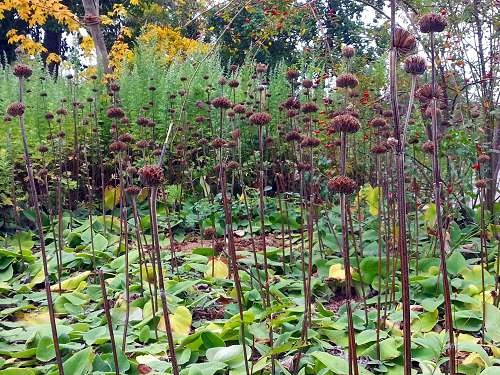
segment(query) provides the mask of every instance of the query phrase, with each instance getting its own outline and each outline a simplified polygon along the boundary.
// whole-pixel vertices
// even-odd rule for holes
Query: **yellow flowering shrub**
[[[208,50],[208,46],[205,44],[189,38],[184,37],[177,31],[166,26],[151,25],[147,25],[141,34],[138,39],[139,43],[147,45],[153,48],[158,58],[168,64],[178,57],[186,56],[195,52],[202,52]]]
[[[79,27],[79,23],[77,17],[59,0],[32,0],[28,1],[22,0],[2,0],[0,3],[0,21],[5,17],[5,12],[15,11],[18,17],[27,23],[31,27],[37,26],[45,24],[48,18],[52,17],[60,24],[67,27],[69,31],[76,31]],[[17,30],[13,29],[7,33],[7,41],[11,44],[19,44],[19,46],[26,54],[35,55],[46,51],[42,44],[25,35],[20,35]]]

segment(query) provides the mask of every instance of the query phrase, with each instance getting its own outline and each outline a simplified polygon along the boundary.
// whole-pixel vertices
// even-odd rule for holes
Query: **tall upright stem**
[[[176,356],[172,331],[170,321],[165,289],[164,283],[159,241],[156,203],[157,201],[157,187],[151,187],[150,200],[150,204],[152,223],[152,229],[153,245],[157,266],[158,283],[160,291],[160,296],[162,304],[162,310],[166,331],[168,344],[168,348],[172,365],[173,375],[179,375],[179,369]]]
[[[403,333],[404,355],[404,375],[411,375],[411,336],[410,303],[409,274],[409,261],[406,237],[407,237],[406,208],[404,165],[404,140],[400,123],[400,119],[399,106],[397,94],[397,74],[396,70],[397,58],[397,51],[394,43],[395,39],[396,19],[395,21],[396,5],[396,0],[391,0],[391,39],[390,62],[390,88],[391,108],[393,113],[394,129],[394,137],[398,140],[395,152],[397,180],[398,227],[399,225],[398,238],[398,246],[401,268],[401,279],[403,314]]]
[[[446,261],[446,243],[443,228],[443,222],[441,204],[441,177],[439,161],[438,119],[437,118],[437,100],[435,96],[436,77],[435,76],[434,45],[434,34],[430,33],[431,56],[432,70],[432,80],[431,85],[433,93],[431,103],[432,138],[433,144],[432,164],[433,168],[434,190],[434,196],[436,208],[436,217],[438,240],[440,255],[440,262],[443,281],[444,307],[445,322],[449,335],[449,348],[448,352],[449,358],[449,374],[455,375],[456,371],[455,347],[454,343],[453,320],[449,281],[448,277]]]
[[[348,324],[348,343],[349,349],[348,353],[349,359],[349,374],[359,375],[359,373],[356,348],[355,335],[353,322],[351,300],[352,300],[352,277],[350,269],[349,247],[348,236],[349,228],[348,219],[347,198],[345,193],[341,193],[340,196],[341,220],[342,230],[342,252],[343,256],[345,273],[346,301]],[[347,142],[347,134],[343,131],[341,134],[341,151],[340,174],[345,176],[346,166]]]
[[[35,215],[35,222],[39,233],[40,249],[42,257],[42,263],[44,274],[44,284],[47,301],[51,331],[58,370],[60,375],[64,374],[62,359],[58,339],[57,328],[55,319],[55,315],[49,277],[48,262],[45,245],[45,239],[38,197],[33,173],[33,169],[30,157],[25,128],[24,123],[24,116],[19,116],[19,122],[22,138],[25,159],[31,193],[32,202],[34,207]],[[23,86],[24,80],[22,77],[19,81],[19,96],[20,102],[22,102]]]

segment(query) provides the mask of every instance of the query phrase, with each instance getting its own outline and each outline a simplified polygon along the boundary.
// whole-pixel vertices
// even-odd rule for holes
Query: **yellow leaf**
[[[341,263],[337,263],[330,266],[329,273],[329,278],[334,279],[341,281],[345,281],[345,270],[342,264]],[[353,273],[353,268],[351,267],[350,266],[351,274]]]
[[[192,321],[192,316],[188,308],[184,306],[178,306],[174,313],[169,315],[171,329],[174,334],[180,336],[186,336],[190,334]],[[166,331],[166,327],[164,319],[162,314],[158,327],[159,330]]]
[[[104,195],[104,207],[109,210],[113,208],[119,204],[121,197],[121,191],[120,187],[115,187],[109,186],[105,188]]]
[[[82,289],[82,283],[85,283],[84,285],[86,285],[85,281],[91,273],[90,271],[86,271],[82,273],[69,278],[61,282],[61,290],[73,290]],[[51,287],[52,292],[53,291],[58,291],[59,289],[59,284],[56,284]]]
[[[227,279],[229,275],[229,269],[226,261],[225,261],[220,258],[211,258],[208,263],[208,268],[206,272],[205,273],[205,277],[211,277],[219,279]]]
[[[471,353],[463,360],[462,364],[465,365],[470,365],[475,364],[483,368],[487,365],[482,358],[478,353]]]

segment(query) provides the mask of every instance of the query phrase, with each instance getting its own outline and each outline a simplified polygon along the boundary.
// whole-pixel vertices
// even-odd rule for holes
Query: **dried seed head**
[[[38,151],[43,154],[44,153],[48,152],[48,148],[47,146],[42,144],[42,146],[41,144],[38,148]]]
[[[388,137],[386,143],[387,141],[387,146],[391,147],[392,148],[396,147],[398,144],[399,143],[397,139],[393,137]]]
[[[426,105],[428,105],[433,98],[435,98],[441,101],[443,98],[443,92],[442,88],[438,85],[434,85],[434,91],[431,84],[425,84],[415,91],[415,97],[419,100],[421,104]]]
[[[370,119],[369,126],[376,128],[381,128],[387,126],[387,122],[384,118],[380,117],[376,117],[371,120]]]
[[[412,75],[421,75],[425,72],[426,68],[426,60],[424,57],[417,55],[411,55],[407,57],[406,58],[404,62],[404,70],[408,73]]]
[[[24,114],[25,110],[25,106],[23,103],[19,102],[15,102],[10,104],[7,109],[7,114],[13,117],[20,117]]]
[[[113,92],[118,92],[120,89],[120,85],[118,83],[114,82],[113,82],[111,84],[110,82],[109,89]]]
[[[388,151],[388,148],[386,143],[385,142],[381,142],[381,143],[376,144],[371,148],[371,152],[375,154],[382,154]]]
[[[309,89],[313,87],[313,81],[309,79],[306,79],[302,80],[302,85],[305,89]]]
[[[339,115],[333,118],[331,124],[334,129],[339,132],[354,133],[358,131],[360,127],[360,124],[357,118],[351,115],[346,114],[344,115]]]
[[[398,52],[399,53],[404,55],[410,53],[415,49],[416,45],[416,40],[414,36],[408,31],[398,27],[395,30],[394,41],[393,43]]]
[[[127,144],[124,142],[118,140],[113,142],[109,145],[109,151],[113,153],[118,153],[124,151],[126,151],[127,147]]]
[[[233,106],[233,111],[238,114],[244,114],[246,110],[244,105],[240,104],[237,104]]]
[[[142,189],[138,186],[133,185],[128,187],[125,190],[126,193],[132,196],[136,196],[140,194],[141,190]]]
[[[489,162],[491,158],[490,157],[490,156],[484,153],[481,153],[478,157],[477,161],[482,164],[485,163]]]
[[[490,181],[489,179],[479,179],[475,181],[475,185],[478,189],[482,189],[487,187]]]
[[[144,150],[144,149],[148,148],[149,144],[150,143],[146,140],[138,140],[140,141],[136,142],[136,146],[140,149]]]
[[[355,53],[356,52],[354,47],[350,45],[347,45],[342,48],[342,56],[348,59],[354,57]]]
[[[240,165],[239,164],[239,163],[233,160],[234,161],[229,161],[226,166],[227,169],[230,170],[234,170],[238,169]]]
[[[318,109],[317,105],[313,102],[306,102],[308,103],[304,103],[301,107],[301,111],[304,113],[313,113],[318,111]]]
[[[119,119],[123,117],[124,117],[125,113],[124,112],[121,108],[117,107],[112,107],[107,110],[107,117],[110,118]]]
[[[422,16],[419,21],[419,27],[421,32],[424,33],[442,32],[445,28],[447,26],[447,22],[446,18],[442,15],[437,13],[429,13]]]
[[[227,81],[228,80],[224,77],[220,77],[218,81],[219,85],[223,86],[226,85]]]
[[[149,187],[155,187],[160,186],[164,179],[163,169],[157,165],[146,165],[139,169],[138,173],[142,184]]]
[[[299,100],[293,97],[289,97],[283,102],[283,106],[288,109],[300,109],[300,104]]]
[[[231,137],[233,140],[237,140],[239,139],[241,134],[240,129],[236,129],[231,132]]]
[[[216,138],[212,141],[211,146],[214,148],[220,148],[225,146],[226,142],[224,139],[220,138]]]
[[[314,148],[319,146],[320,144],[320,140],[316,138],[307,136],[304,136],[301,142],[301,147],[306,148]]]
[[[215,237],[216,233],[216,232],[215,228],[211,227],[206,227],[203,233],[203,234],[205,238],[212,239]]]
[[[297,168],[299,172],[308,171],[310,171],[312,169],[312,165],[308,163],[300,162],[297,163]]]
[[[132,135],[128,133],[124,133],[118,137],[118,140],[125,143],[131,143],[135,140],[134,139]]]
[[[237,88],[239,85],[239,81],[235,79],[233,79],[228,82],[228,86],[232,88]]]
[[[427,153],[429,154],[433,154],[434,152],[434,145],[432,141],[428,140],[429,141],[425,141],[422,145],[422,150]]]
[[[286,78],[290,81],[294,81],[298,79],[300,75],[299,71],[294,69],[288,69],[286,73]]]
[[[340,75],[339,75],[336,80],[336,86],[340,88],[353,88],[357,86],[359,82],[356,76],[350,73],[344,73]]]
[[[232,107],[232,103],[231,102],[227,97],[221,96],[220,97],[214,98],[211,102],[212,106],[219,109],[228,109]]]
[[[32,69],[28,66],[24,64],[16,64],[13,69],[13,73],[16,77],[21,78],[25,78],[23,79],[29,78],[32,74]]]
[[[357,187],[356,181],[346,176],[335,176],[328,181],[328,187],[333,193],[350,194],[356,191]]]
[[[300,142],[302,139],[302,137],[300,133],[296,130],[292,130],[286,134],[285,138],[286,142]]]
[[[249,118],[250,123],[254,125],[263,126],[268,124],[271,120],[271,116],[269,113],[265,112],[259,112],[251,115]]]
[[[256,72],[262,74],[262,73],[266,73],[268,68],[268,66],[267,65],[262,63],[258,63],[256,66]]]

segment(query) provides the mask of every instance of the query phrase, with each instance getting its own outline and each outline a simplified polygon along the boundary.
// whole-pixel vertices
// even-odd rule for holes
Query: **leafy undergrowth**
[[[91,232],[89,217],[65,217],[65,247],[62,253],[62,278],[59,285],[54,231],[47,236],[47,249],[51,258],[49,264],[60,345],[66,374],[115,374],[110,336],[103,308],[103,299],[97,275],[93,271],[93,262],[104,272],[120,374],[162,374],[171,372],[164,321],[157,309],[159,297],[152,279],[151,263],[140,266],[140,254],[134,237],[129,239],[130,301],[129,324],[124,343],[126,312],[125,247],[120,238],[120,220],[117,216],[94,217]],[[314,233],[312,278],[313,302],[311,327],[303,340],[304,296],[302,261],[303,249],[308,249],[307,238],[297,230],[285,234],[279,233],[280,221],[272,214],[267,216],[267,255],[271,308],[266,309],[263,296],[265,278],[261,245],[254,234],[256,253],[252,249],[247,220],[235,223],[237,253],[243,292],[245,339],[251,374],[270,374],[273,359],[275,374],[348,374],[347,347],[348,343],[343,262],[339,255],[340,221],[335,209],[327,216],[334,231],[327,230],[324,222],[320,221]],[[221,234],[214,240],[204,239],[192,232],[186,234],[190,219],[189,213],[176,222],[172,236],[162,234],[161,241],[167,299],[181,374],[246,374],[240,337],[240,318],[233,281]],[[0,374],[19,374],[56,373],[55,357],[43,284],[44,279],[36,237],[31,231],[5,236],[0,252]],[[360,374],[402,374],[403,348],[398,263],[392,253],[377,258],[377,221],[375,217],[364,220],[361,245],[364,257],[352,256],[355,297],[353,318]],[[452,225],[447,264],[451,282],[459,373],[488,375],[497,374],[500,361],[500,310],[494,306],[492,292],[495,288],[494,260],[482,274],[479,258],[479,240],[473,227],[461,228]],[[412,351],[415,372],[423,374],[440,374],[440,365],[445,362],[447,336],[443,326],[443,297],[438,258],[433,256],[434,236],[421,232],[418,269],[414,258],[411,263]],[[145,256],[148,257],[150,236],[145,234]],[[291,223],[297,210],[291,210],[288,217]],[[269,339],[270,327],[273,334],[272,346]]]

